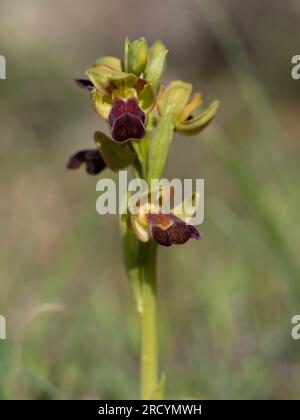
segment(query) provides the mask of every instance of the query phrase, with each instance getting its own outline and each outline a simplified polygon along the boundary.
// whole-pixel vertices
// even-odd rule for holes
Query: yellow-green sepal
[[[121,61],[117,58],[112,56],[105,56],[97,60],[96,63],[91,66],[86,72],[86,74],[91,81],[98,90],[104,93],[109,85],[111,77],[115,74],[116,78],[118,74],[122,73]]]
[[[93,84],[100,92],[104,94],[109,84],[109,81],[112,74],[116,71],[109,66],[105,65],[101,64],[103,65],[94,65],[89,68],[86,72],[87,77],[90,79]]]
[[[175,80],[170,83],[166,88],[161,86],[158,97],[158,109],[160,116],[168,113],[172,115],[172,121],[175,123],[186,106],[187,105],[192,92],[192,84],[184,82],[180,80]]]
[[[106,119],[108,118],[112,105],[112,96],[105,93],[101,93],[98,89],[93,89],[91,93],[93,106],[97,114],[103,118]]]
[[[100,58],[96,61],[96,62],[94,66],[98,66],[105,65],[111,67],[113,71],[117,71],[118,72],[122,71],[122,68],[121,61],[119,58],[112,56],[105,56]]]

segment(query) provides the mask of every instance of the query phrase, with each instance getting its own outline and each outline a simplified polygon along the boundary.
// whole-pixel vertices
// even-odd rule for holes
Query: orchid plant
[[[97,175],[106,167],[116,172],[128,167],[132,168],[134,176],[144,180],[150,185],[152,180],[161,180],[174,132],[189,135],[197,134],[211,122],[218,107],[218,101],[213,101],[207,109],[195,115],[196,111],[203,104],[200,92],[192,93],[192,85],[177,79],[164,86],[161,82],[166,67],[167,47],[160,41],[156,41],[150,48],[145,38],[140,38],[131,42],[126,38],[123,62],[118,57],[106,56],[101,58],[86,71],[86,77],[74,79],[82,89],[90,91],[93,106],[96,113],[108,122],[109,136],[99,131],[94,134],[95,148],[81,150],[72,155],[67,164],[67,169],[76,169],[84,165],[88,174]],[[159,375],[158,364],[158,350],[156,320],[156,265],[157,245],[166,246],[186,243],[190,238],[199,239],[203,236],[196,226],[189,224],[189,214],[174,207],[168,215],[161,212],[160,199],[154,205],[147,197],[134,215],[128,207],[128,212],[120,217],[120,226],[124,255],[124,264],[133,290],[140,319],[141,350],[140,369],[140,399],[164,399],[165,383],[165,375]],[[162,188],[157,191],[160,198],[167,195],[171,200],[172,192],[170,188]],[[191,203],[198,198],[193,195]]]

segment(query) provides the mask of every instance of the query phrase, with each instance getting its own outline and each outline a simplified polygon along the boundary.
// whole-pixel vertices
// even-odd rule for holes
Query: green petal
[[[166,58],[168,51],[165,45],[160,41],[156,41],[149,50],[148,59],[144,74],[145,79],[149,82],[155,87],[159,85],[162,77],[165,70],[166,64]]]
[[[118,171],[125,168],[134,162],[135,158],[135,154],[125,145],[121,145],[115,142],[103,133],[99,131],[94,133],[94,139],[98,147],[100,148],[101,154],[106,163],[108,167],[114,171]]]
[[[179,123],[175,124],[175,127],[177,131],[182,133],[186,135],[191,135],[196,134],[203,130],[212,120],[214,117],[219,106],[219,101],[215,100],[210,105],[206,110],[196,117],[186,121]]]
[[[149,112],[152,108],[154,106],[155,100],[155,94],[150,84],[146,84],[143,89],[142,89],[138,95],[138,99],[142,108],[145,112]]]
[[[177,121],[182,122],[182,121],[186,121],[194,112],[197,108],[201,106],[202,102],[202,95],[198,92],[197,92],[193,94],[188,103],[178,117]]]
[[[124,89],[132,87],[136,82],[137,80],[137,76],[131,73],[119,72],[114,72],[114,73],[110,75],[110,80],[113,84],[116,89]]]
[[[173,122],[175,122],[182,112],[187,104],[191,95],[192,91],[192,84],[184,82],[179,80],[175,80],[170,83],[159,95],[158,102],[158,109],[160,114],[163,115],[167,113],[171,113]]]
[[[107,119],[109,115],[112,105],[112,99],[110,95],[104,94],[95,89],[92,92],[92,100],[93,106],[95,110],[102,118]]]

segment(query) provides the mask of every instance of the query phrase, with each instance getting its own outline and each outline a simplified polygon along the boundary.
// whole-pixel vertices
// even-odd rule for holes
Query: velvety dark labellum
[[[95,175],[101,172],[105,168],[106,164],[101,155],[98,149],[89,149],[87,150],[82,150],[77,152],[71,156],[67,164],[67,169],[78,169],[82,164],[86,164],[86,172],[91,175]]]
[[[75,78],[74,80],[78,86],[84,89],[92,90],[94,86],[90,80],[86,78]]]
[[[130,139],[140,139],[144,137],[145,133],[145,114],[140,108],[136,99],[132,97],[126,100],[119,98],[114,99],[111,110],[109,116],[109,121],[112,131],[111,131],[113,139],[119,142],[124,142]]]
[[[168,215],[162,214],[149,214],[148,218],[149,218],[150,233],[154,240],[161,245],[166,246],[170,246],[174,244],[183,244],[187,242],[191,238],[197,239],[201,239],[203,235],[194,225],[188,224],[182,220],[172,214]]]

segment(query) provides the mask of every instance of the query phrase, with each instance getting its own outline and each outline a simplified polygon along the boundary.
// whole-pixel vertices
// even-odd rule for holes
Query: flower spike
[[[120,212],[120,226],[124,256],[124,265],[131,283],[140,317],[141,335],[141,389],[140,396],[142,400],[165,399],[165,375],[159,375],[157,351],[156,318],[156,278],[157,244],[166,247],[185,244],[191,239],[200,239],[204,236],[193,223],[201,223],[203,219],[203,210],[202,183],[194,194],[186,195],[185,184],[178,183],[179,178],[167,183],[163,175],[175,131],[189,136],[196,134],[205,128],[213,119],[219,106],[219,101],[213,101],[205,111],[196,112],[202,104],[202,96],[200,92],[193,93],[193,85],[180,80],[171,81],[167,86],[162,86],[162,78],[166,68],[166,59],[168,51],[165,45],[159,40],[148,46],[146,39],[142,38],[131,41],[126,37],[124,56],[122,60],[112,56],[101,57],[86,70],[84,77],[74,79],[80,88],[90,91],[92,105],[97,115],[107,122],[109,133],[97,131],[93,134],[97,149],[87,149],[81,150],[72,155],[67,164],[68,169],[77,169],[84,165],[87,173],[93,175],[98,174],[105,168],[117,173],[131,166],[134,184],[130,180],[127,189],[119,176],[119,187],[105,193],[102,188],[102,181],[96,185],[104,194],[97,201],[96,210],[101,213],[104,205],[105,213]],[[120,202],[117,207],[115,193]]]

